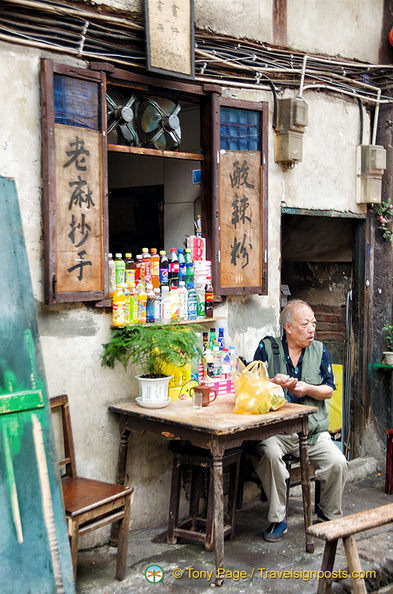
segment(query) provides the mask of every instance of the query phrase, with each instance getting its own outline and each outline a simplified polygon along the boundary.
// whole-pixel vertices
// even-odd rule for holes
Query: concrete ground
[[[300,488],[291,490],[289,509],[288,532],[280,542],[274,544],[264,541],[261,535],[266,525],[267,503],[256,500],[244,505],[237,515],[235,540],[225,542],[225,580],[219,591],[223,594],[234,592],[260,594],[270,593],[287,594],[291,589],[302,594],[316,593],[318,584],[316,573],[320,569],[324,543],[316,539],[314,554],[306,553]],[[115,569],[116,549],[106,546],[88,551],[80,551],[78,559],[78,576],[76,590],[78,594],[133,594],[158,592],[162,594],[207,593],[214,587],[215,554],[206,552],[202,544],[180,541],[175,545],[167,545],[165,535],[165,525],[152,529],[130,532],[126,579],[120,582],[114,579]],[[393,593],[393,526],[389,525],[356,536],[361,565],[364,571],[375,571],[375,577],[366,580],[367,592]],[[343,500],[343,511],[345,515],[393,502],[393,495],[384,494],[384,475],[378,472],[376,461],[372,458],[352,460]],[[149,566],[159,566],[164,574],[162,581],[155,583],[148,582],[144,574]],[[334,568],[337,572],[347,570],[347,565],[341,541],[338,546]],[[351,592],[350,579],[342,579],[333,583],[332,592],[336,594]]]

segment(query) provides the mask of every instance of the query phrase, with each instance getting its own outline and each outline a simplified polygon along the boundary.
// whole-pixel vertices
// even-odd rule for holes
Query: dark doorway
[[[113,255],[118,252],[124,254],[130,252],[134,256],[141,253],[143,247],[162,249],[164,242],[163,213],[164,195],[164,186],[160,185],[113,189],[109,191],[109,239],[110,251]]]

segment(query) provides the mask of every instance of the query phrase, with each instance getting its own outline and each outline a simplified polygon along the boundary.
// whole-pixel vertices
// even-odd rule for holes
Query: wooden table
[[[246,415],[233,413],[234,395],[219,397],[207,407],[200,409],[193,409],[190,399],[171,402],[167,407],[159,409],[149,409],[140,407],[136,402],[125,402],[110,404],[109,410],[119,414],[120,445],[119,449],[117,475],[116,479],[119,484],[124,484],[128,447],[128,439],[131,431],[140,432],[148,431],[172,439],[181,439],[190,441],[193,445],[210,450],[213,460],[214,502],[214,538],[216,569],[216,585],[221,585],[222,581],[219,570],[223,567],[224,549],[223,525],[224,521],[222,456],[227,449],[239,446],[246,440],[262,440],[276,434],[292,434],[296,432],[299,436],[301,475],[304,517],[306,536],[306,552],[314,552],[313,537],[306,532],[311,523],[311,505],[307,443],[308,427],[308,415],[317,412],[317,408],[291,403],[287,403],[278,410],[267,414]]]

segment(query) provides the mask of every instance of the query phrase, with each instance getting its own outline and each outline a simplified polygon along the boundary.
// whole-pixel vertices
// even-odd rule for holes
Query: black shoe
[[[327,517],[322,510],[319,503],[318,505],[317,503],[316,509],[316,513],[318,517],[321,521],[330,521],[330,518]]]
[[[263,537],[266,541],[271,542],[276,542],[280,540],[287,531],[287,523],[284,521],[277,523],[271,523],[269,527],[263,532]]]

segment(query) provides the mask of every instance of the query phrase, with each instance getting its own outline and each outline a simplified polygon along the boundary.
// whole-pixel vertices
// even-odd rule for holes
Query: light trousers
[[[287,490],[286,481],[289,475],[282,457],[287,454],[299,457],[299,439],[297,434],[292,435],[276,435],[258,443],[256,448],[260,457],[255,469],[260,479],[269,503],[268,519],[270,523],[284,521],[286,514],[286,500]],[[308,453],[309,461],[316,467],[315,476],[316,480],[320,481],[320,506],[324,514],[330,519],[342,517],[342,495],[346,479],[348,463],[342,453],[332,440],[328,432],[321,432],[316,443],[308,446]]]

